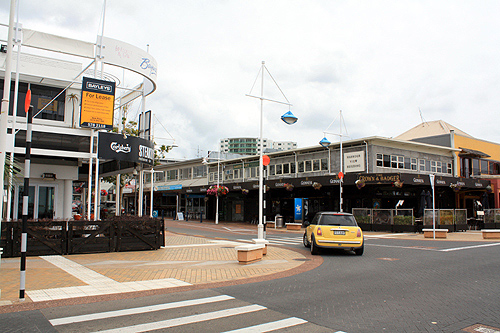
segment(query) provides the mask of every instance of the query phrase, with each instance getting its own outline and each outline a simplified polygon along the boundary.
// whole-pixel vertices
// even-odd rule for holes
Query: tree
[[[73,108],[73,113],[72,111],[73,116],[72,125],[73,128],[76,128],[77,124],[77,119],[76,106],[77,102],[78,104],[79,98],[78,94],[72,93],[68,94],[67,95],[67,99],[72,102]]]

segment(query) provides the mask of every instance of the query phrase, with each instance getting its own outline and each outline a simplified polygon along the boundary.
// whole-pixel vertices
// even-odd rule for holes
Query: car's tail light
[[[317,234],[318,236],[322,236],[322,232],[321,228],[318,228],[317,230]]]
[[[361,237],[361,229],[359,228],[357,229],[357,233],[356,237]]]

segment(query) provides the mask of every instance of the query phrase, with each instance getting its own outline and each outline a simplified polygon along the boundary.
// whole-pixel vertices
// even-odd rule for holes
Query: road
[[[242,330],[258,332],[274,329],[278,332],[467,332],[500,332],[500,243],[461,242],[383,238],[366,236],[365,254],[360,257],[348,252],[322,251],[324,264],[311,271],[275,280],[209,289],[122,300],[44,309],[15,315],[34,318],[43,332],[90,332],[103,330],[121,332],[148,330],[176,332],[221,332]],[[190,222],[177,224],[170,231],[234,240],[255,238],[255,228],[218,226]],[[303,251],[300,233],[276,233],[271,230],[266,233],[270,243]],[[0,316],[0,328],[7,324],[8,314]]]

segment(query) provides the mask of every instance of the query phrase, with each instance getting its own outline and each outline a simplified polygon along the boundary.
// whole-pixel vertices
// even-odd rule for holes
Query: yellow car
[[[363,233],[352,214],[333,212],[318,212],[310,223],[305,222],[306,230],[304,234],[303,241],[304,246],[309,247],[313,255],[318,254],[320,248],[326,248],[352,250],[357,255],[362,255],[364,251],[364,240]]]

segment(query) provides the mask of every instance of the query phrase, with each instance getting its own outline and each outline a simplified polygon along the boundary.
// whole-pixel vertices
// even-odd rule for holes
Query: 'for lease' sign
[[[112,129],[113,124],[115,89],[115,83],[113,82],[84,77],[82,83],[81,112],[80,126],[101,129]]]

